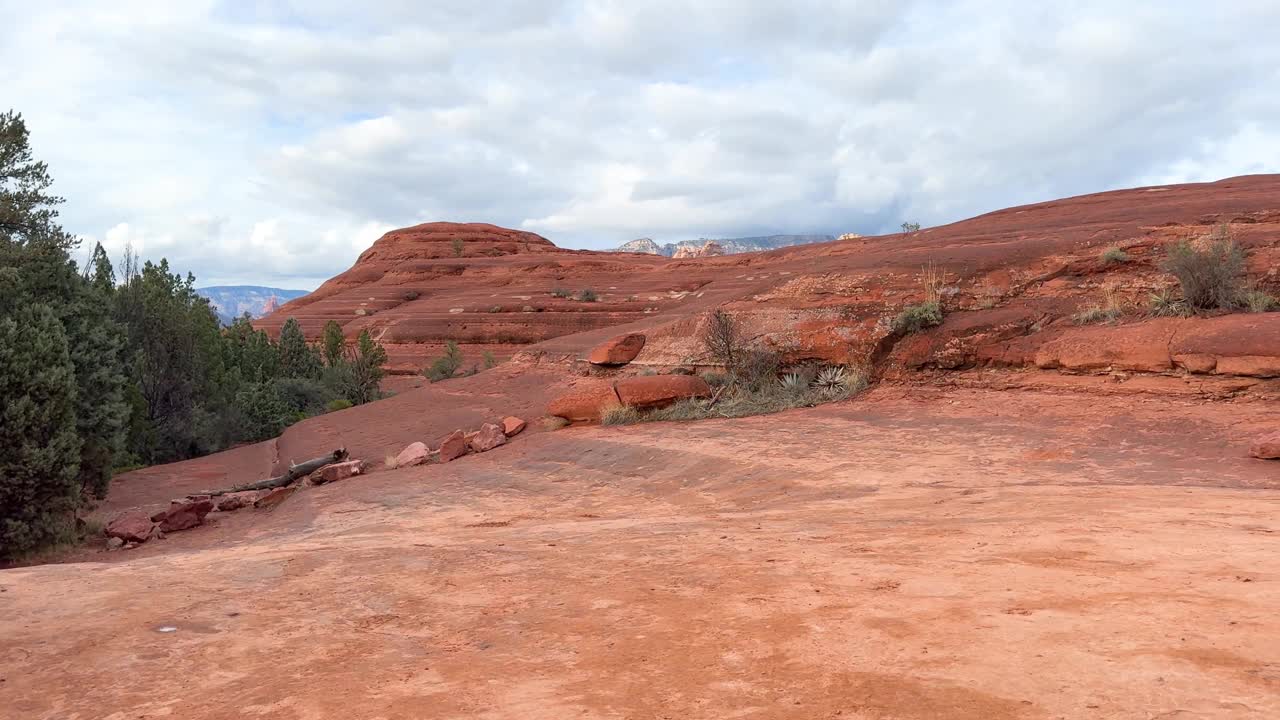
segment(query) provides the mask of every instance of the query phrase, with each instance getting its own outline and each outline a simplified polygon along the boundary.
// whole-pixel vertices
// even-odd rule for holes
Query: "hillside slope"
[[[1161,717],[1243,718],[1280,716],[1277,461],[1249,458],[1251,441],[1280,427],[1280,312],[1153,319],[1143,308],[1147,294],[1170,281],[1159,268],[1163,244],[1226,224],[1248,253],[1251,282],[1280,295],[1280,175],[1113,192],[1005,210],[922,232],[790,248],[767,253],[682,260],[561,250],[540,237],[489,226],[429,225],[389,234],[322,289],[262,321],[273,330],[292,314],[314,334],[328,317],[394,341],[402,360],[450,336],[513,354],[498,367],[299,422],[275,440],[117,477],[102,513],[161,507],[171,497],[266,477],[340,445],[371,466],[367,474],[293,492],[282,504],[209,514],[204,524],[124,551],[82,550],[73,563],[4,571],[0,610],[22,621],[0,636],[0,656],[20,659],[23,671],[3,675],[6,706],[22,717],[322,718],[351,715],[416,718],[822,717],[987,720]],[[537,421],[551,400],[630,375],[709,365],[696,337],[710,309],[728,308],[752,338],[790,358],[865,365],[878,382],[850,401],[733,420],[560,428]],[[529,419],[529,428],[500,447],[449,462],[389,469],[382,461],[416,440],[438,446],[444,434],[508,415]],[[910,336],[890,331],[893,315],[923,296],[923,275],[935,275],[946,316],[941,325]],[[601,370],[582,361],[595,345],[626,331],[648,338],[631,365]],[[1071,316],[1106,294],[1125,306],[1113,324],[1077,325]],[[565,288],[597,288],[598,302],[563,298]],[[1126,262],[1103,262],[1103,250],[1124,247]]]

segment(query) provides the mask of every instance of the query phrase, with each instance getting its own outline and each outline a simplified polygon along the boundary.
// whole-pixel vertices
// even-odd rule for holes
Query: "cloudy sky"
[[[863,1],[476,0],[70,1],[0,0],[0,104],[25,114],[37,154],[52,166],[67,228],[118,253],[125,243],[196,274],[201,284],[254,283],[307,289],[344,268],[386,229],[432,220],[484,221],[538,232],[564,247],[606,248],[643,235],[660,241],[782,232],[887,232],[906,219],[934,225],[1015,204],[1126,186],[1212,179],[1280,169],[1280,1],[1187,2]]]

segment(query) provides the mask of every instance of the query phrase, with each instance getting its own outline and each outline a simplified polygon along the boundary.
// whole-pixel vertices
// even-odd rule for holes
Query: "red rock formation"
[[[1253,457],[1261,459],[1280,459],[1280,432],[1258,439],[1251,447],[1250,453]]]
[[[327,319],[340,319],[349,337],[366,327],[390,347],[393,366],[414,371],[449,338],[462,341],[470,365],[486,347],[514,360],[476,375],[400,392],[393,398],[300,422],[275,441],[171,467],[129,473],[114,486],[111,507],[118,510],[164,499],[179,485],[185,491],[274,475],[288,462],[324,454],[339,436],[356,457],[381,458],[411,442],[514,413],[536,418],[552,403],[551,415],[590,421],[607,403],[621,403],[608,379],[574,376],[568,366],[611,338],[637,332],[648,338],[637,364],[663,368],[713,364],[696,339],[701,322],[717,306],[735,315],[746,337],[781,353],[787,360],[869,365],[876,380],[922,382],[949,372],[985,370],[963,376],[964,382],[1069,384],[1080,378],[1107,378],[1108,391],[1142,387],[1144,392],[1227,393],[1238,399],[1278,397],[1274,368],[1280,365],[1280,313],[1232,314],[1186,319],[1153,319],[1145,312],[1149,295],[1174,283],[1160,268],[1167,242],[1201,235],[1225,221],[1248,256],[1249,282],[1280,296],[1280,175],[1235,178],[1211,183],[1116,191],[1013,208],[917,232],[786,248],[765,253],[675,260],[647,255],[562,250],[533,235],[487,226],[432,225],[386,235],[345,273],[258,323],[274,331],[290,314],[316,338]],[[938,276],[944,322],[913,336],[892,333],[893,316],[924,298],[928,265]],[[1127,310],[1114,325],[1077,326],[1071,316],[1103,299],[1109,286]],[[552,291],[594,289],[600,300],[585,303]],[[1099,256],[1110,247],[1124,247],[1128,261],[1103,264]],[[452,256],[454,232],[463,234],[463,257]],[[1112,374],[1142,375],[1141,384]]]

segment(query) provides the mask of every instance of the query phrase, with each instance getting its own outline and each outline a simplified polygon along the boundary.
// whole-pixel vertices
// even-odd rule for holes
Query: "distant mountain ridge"
[[[213,306],[220,320],[225,324],[229,324],[236,318],[247,312],[254,318],[261,317],[275,310],[278,305],[308,294],[309,291],[256,286],[213,286],[195,289],[198,294],[208,299]]]
[[[704,238],[660,245],[650,238],[641,238],[630,241],[613,250],[613,252],[633,252],[674,257],[678,254],[682,256],[697,256],[702,248],[710,241],[722,248],[724,254],[735,254],[751,252],[757,252],[791,246],[834,241],[836,236],[821,234],[798,234],[796,235],[777,235],[735,238]]]

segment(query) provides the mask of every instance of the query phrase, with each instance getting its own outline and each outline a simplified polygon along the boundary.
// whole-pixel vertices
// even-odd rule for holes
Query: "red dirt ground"
[[[865,238],[754,255],[682,260],[561,250],[534,235],[487,226],[436,224],[389,233],[344,274],[263,322],[272,331],[293,315],[314,335],[329,318],[392,343],[395,397],[295,424],[280,439],[118,477],[102,513],[159,505],[177,495],[264,477],[341,445],[373,466],[371,474],[296,493],[276,509],[211,514],[209,524],[122,553],[86,548],[63,563],[0,572],[0,717],[41,718],[842,718],[1280,718],[1280,463],[1247,458],[1249,442],[1280,427],[1280,312],[1152,320],[1140,308],[1169,279],[1158,269],[1163,245],[1225,223],[1249,254],[1251,283],[1280,295],[1280,176],[1253,176],[1208,184],[1105,193],[1011,209],[915,234]],[[537,420],[553,399],[609,378],[709,363],[695,339],[708,309],[727,307],[752,338],[796,360],[865,364],[878,385],[851,401],[760,418],[548,431]],[[385,471],[386,455],[512,414],[532,422],[507,446],[447,464]],[[448,339],[462,340],[471,362],[487,347],[504,362],[496,368],[431,386],[410,375]],[[943,325],[914,336],[892,334],[891,317],[922,296],[922,265],[942,273]],[[593,370],[582,361],[596,344],[629,331],[648,336],[638,359],[621,370]],[[1123,299],[1127,312],[1115,325],[1075,326],[1070,317],[1108,292]],[[552,296],[553,289],[600,291],[596,304]],[[1125,247],[1130,262],[1106,266],[1098,256],[1107,247]]]
[[[0,641],[5,716],[19,718],[895,718],[1263,718],[1280,716],[1280,494],[1280,467],[1244,457],[1240,431],[1280,422],[1277,405],[1009,391],[885,387],[848,403],[743,420],[566,430],[523,437],[493,452],[444,465],[383,472],[301,492],[272,512],[242,511],[127,553],[98,553],[91,562],[10,570],[0,576],[7,629]]]

